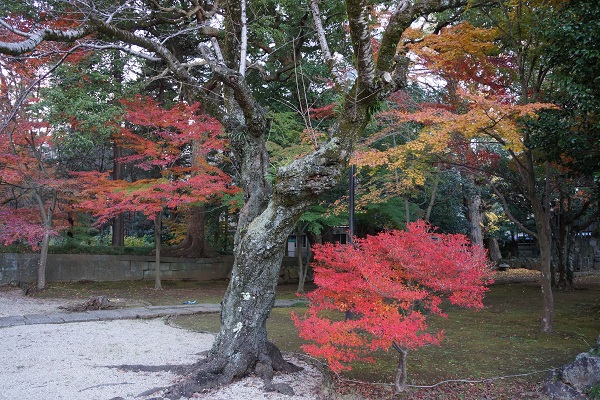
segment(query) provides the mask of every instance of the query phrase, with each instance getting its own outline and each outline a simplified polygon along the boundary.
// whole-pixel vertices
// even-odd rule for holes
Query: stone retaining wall
[[[49,254],[46,271],[46,278],[48,282],[72,282],[86,280],[95,281],[154,280],[155,260],[154,256],[104,255],[70,254]],[[202,280],[217,280],[227,278],[233,265],[233,256],[223,256],[216,258],[190,259],[161,257],[161,278],[167,280],[187,279]],[[37,271],[39,254],[22,254],[0,253],[0,285],[18,281],[27,282],[33,282],[37,280]]]

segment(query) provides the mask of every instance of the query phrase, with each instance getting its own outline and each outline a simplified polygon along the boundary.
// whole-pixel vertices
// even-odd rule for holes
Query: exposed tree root
[[[284,360],[278,348],[268,341],[266,352],[261,355],[259,360],[245,368],[241,374],[234,371],[241,371],[240,365],[235,365],[231,361],[219,357],[207,358],[191,365],[162,365],[158,366],[138,365],[117,365],[108,367],[137,372],[170,372],[186,377],[181,381],[167,389],[162,396],[167,399],[178,399],[182,397],[193,397],[194,393],[204,392],[217,387],[231,383],[246,376],[253,374],[263,379],[265,391],[281,393],[287,395],[295,395],[292,387],[284,383],[272,383],[275,372],[289,373],[300,372],[302,368]],[[153,388],[152,393],[161,390],[166,388]]]
[[[118,308],[117,306],[113,305],[109,299],[105,296],[92,296],[84,303],[76,305],[70,306],[63,306],[59,307],[59,308],[74,312],[79,312],[93,310],[100,310],[107,309]]]

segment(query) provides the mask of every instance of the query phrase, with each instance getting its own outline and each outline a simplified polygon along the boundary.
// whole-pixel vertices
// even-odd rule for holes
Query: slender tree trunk
[[[538,226],[538,239],[540,251],[541,277],[541,286],[543,302],[542,323],[542,331],[545,333],[551,333],[553,329],[554,311],[554,304],[552,288],[551,263],[551,236],[549,230],[545,231],[543,227]]]
[[[310,247],[307,239],[307,245],[306,264],[303,260],[302,247],[302,238],[304,234],[304,230],[300,226],[296,230],[296,241],[298,250],[296,256],[297,256],[298,276],[299,281],[298,282],[297,293],[304,293],[304,284],[306,279],[308,268],[309,256],[308,251]]]
[[[429,221],[434,204],[435,206],[435,201],[437,194],[438,189],[440,180],[440,173],[438,172],[435,176],[432,189],[431,190],[431,194],[429,202],[426,211],[424,219],[426,222],[430,222]]]
[[[402,196],[403,200],[405,209],[405,216],[406,224],[408,225],[411,221],[410,208],[410,204],[409,200],[407,196]]]
[[[47,259],[49,247],[50,233],[45,233],[43,237],[42,242],[40,253],[40,257],[38,265],[38,272],[37,277],[38,275],[37,289],[44,289],[46,286],[46,273]]]
[[[125,219],[124,214],[118,214],[112,221],[112,238],[111,245],[117,247],[124,247],[125,229]],[[113,146],[113,167],[112,176],[113,180],[119,180],[123,179],[123,164],[121,160],[123,156],[123,147],[116,142],[116,140],[112,142]],[[114,80],[120,84],[124,81],[124,75],[121,60],[119,59],[118,52],[113,52],[112,54],[114,58],[111,61],[111,69]],[[112,102],[118,105],[118,100],[121,96],[120,92]]]
[[[397,392],[402,392],[406,389],[407,375],[407,357],[408,351],[405,349],[399,346],[395,343],[392,344],[394,348],[399,354],[399,361],[397,367],[397,372],[395,378],[395,387]]]
[[[44,289],[46,286],[46,277],[47,257],[49,249],[50,233],[53,227],[53,219],[54,213],[57,203],[57,193],[53,191],[49,204],[47,208],[46,208],[41,195],[39,191],[35,190],[34,192],[34,196],[38,205],[45,230],[42,240],[42,243],[40,253],[40,258],[38,266],[38,280],[37,289]]]
[[[112,223],[112,240],[111,242],[112,246],[123,247],[125,243],[124,242],[125,231],[124,220],[124,214],[120,214],[113,218]],[[121,162],[119,161],[122,156],[122,147],[117,144],[118,143],[113,143],[113,168],[112,177],[114,180],[118,180],[123,179],[123,167]]]
[[[567,278],[567,273],[569,266],[568,258],[569,256],[569,239],[568,226],[562,226],[557,229],[558,237],[557,244],[558,266],[558,273],[557,288],[569,288],[571,283]]]
[[[154,222],[154,229],[155,251],[155,290],[162,290],[161,275],[161,246],[162,216],[162,212],[158,212],[156,216]]]
[[[543,306],[541,324],[541,330],[545,333],[551,333],[553,329],[554,311],[554,304],[552,288],[552,233],[550,221],[551,221],[549,195],[550,197],[549,176],[549,164],[546,165],[546,185],[542,201],[536,192],[535,175],[531,153],[529,153],[527,160],[528,172],[521,175],[526,178],[525,183],[531,203],[536,225],[537,233],[537,238],[540,252],[541,288],[542,292]]]

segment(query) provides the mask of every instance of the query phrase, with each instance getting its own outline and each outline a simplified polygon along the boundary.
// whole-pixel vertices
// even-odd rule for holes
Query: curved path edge
[[[78,322],[109,320],[128,319],[145,319],[179,315],[189,315],[201,313],[219,313],[221,308],[220,304],[202,303],[203,304],[191,305],[155,306],[149,306],[137,308],[122,308],[76,312],[60,312],[20,315],[0,317],[0,328],[21,325],[46,324],[56,324]],[[274,307],[290,307],[299,303],[297,300],[277,300]]]

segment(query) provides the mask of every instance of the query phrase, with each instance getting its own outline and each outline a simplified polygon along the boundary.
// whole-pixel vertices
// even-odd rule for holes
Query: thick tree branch
[[[339,88],[343,87],[343,79],[335,65],[335,60],[329,48],[325,30],[322,24],[320,12],[318,5],[318,0],[310,0],[310,7],[316,32],[323,56],[336,85]]]
[[[144,37],[138,36],[131,32],[123,30],[99,20],[93,21],[97,27],[98,31],[116,39],[132,45],[136,45],[153,52],[165,61],[167,65],[175,75],[178,78],[185,83],[193,83],[194,79],[186,69],[181,64],[177,58],[166,47],[155,41]]]
[[[345,159],[345,155],[339,144],[339,140],[334,138],[322,146],[313,153],[299,159],[294,160],[291,164],[279,168],[277,172],[274,187],[275,202],[289,206],[314,200],[321,194],[335,186],[341,178],[342,174],[342,169],[339,164]]]
[[[0,18],[0,24],[15,33],[27,38],[25,40],[17,42],[8,42],[0,41],[0,53],[16,56],[24,54],[32,51],[44,41],[65,42],[72,42],[94,33],[96,29],[93,24],[83,24],[80,28],[64,30],[65,31],[45,28],[29,33],[22,32],[18,31],[5,21]]]
[[[266,110],[257,102],[242,76],[238,72],[231,69],[222,63],[215,63],[212,68],[216,78],[232,89],[234,97],[244,115],[246,125],[249,133],[257,137],[265,134],[268,123],[266,116]]]
[[[374,82],[375,74],[375,69],[374,56],[371,41],[371,32],[369,24],[369,2],[366,0],[346,0],[346,4],[350,34],[356,62],[356,67],[358,75],[358,81],[362,89],[371,89]]]
[[[248,46],[248,32],[247,25],[246,4],[246,0],[240,0],[240,22],[241,26],[240,51],[240,56],[239,73],[242,77],[245,76],[246,66],[246,61]]]

